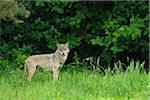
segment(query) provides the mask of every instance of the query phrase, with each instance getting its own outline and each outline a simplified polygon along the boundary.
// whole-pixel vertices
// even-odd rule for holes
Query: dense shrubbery
[[[8,1],[10,0],[5,1],[7,0],[1,0],[0,3],[0,12],[1,10],[0,15],[0,20],[2,20],[2,19],[6,21],[14,21],[16,23],[22,23],[23,21],[24,20],[20,20],[18,17],[17,19],[17,15],[21,16],[26,18],[29,17],[30,13],[24,6],[23,4],[18,2],[19,1],[14,0]]]
[[[22,2],[26,8],[30,11],[30,17],[24,20],[24,23],[18,24],[14,24],[13,22],[7,21],[7,22],[1,19],[1,23],[0,42],[1,44],[0,49],[0,53],[2,57],[1,62],[6,62],[10,60],[18,65],[16,67],[19,67],[18,64],[22,64],[27,55],[38,53],[49,53],[53,52],[56,48],[56,42],[66,42],[66,41],[70,43],[70,47],[72,51],[80,51],[79,56],[87,57],[88,56],[95,55],[99,56],[101,60],[101,64],[107,64],[113,61],[113,59],[118,59],[121,53],[126,58],[127,56],[132,57],[137,57],[136,54],[139,54],[139,60],[143,61],[144,60],[148,60],[148,39],[149,35],[148,22],[149,21],[148,16],[148,2],[142,1],[118,2],[88,2],[84,1],[80,2],[64,2],[60,1],[46,2],[39,0],[33,1],[26,1]],[[99,48],[94,51],[90,48],[93,45]],[[82,41],[84,41],[87,45],[82,49]],[[20,16],[14,15],[19,18],[23,18]],[[89,47],[89,50],[85,51]]]

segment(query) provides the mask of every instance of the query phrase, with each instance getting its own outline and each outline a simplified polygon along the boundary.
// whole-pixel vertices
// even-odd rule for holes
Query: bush
[[[1,58],[0,59],[0,70],[4,70],[9,69],[11,68],[11,64],[9,60]]]
[[[104,65],[113,62],[114,58],[118,60],[118,56],[120,53],[124,54],[125,58],[127,57],[125,56],[134,57],[137,53],[139,57],[135,57],[142,61],[144,60],[148,60],[148,40],[149,34],[148,21],[148,2],[144,1],[138,1],[116,2],[92,2],[80,1],[76,2],[66,1],[52,1],[54,2],[35,0],[37,1],[24,1],[23,3],[27,10],[31,12],[29,19],[24,19],[24,23],[19,24],[15,24],[9,21],[2,20],[2,25],[0,35],[0,42],[1,44],[0,49],[2,56],[9,60],[16,59],[16,57],[20,56],[19,52],[21,51],[23,55],[28,55],[40,53],[49,53],[53,52],[56,48],[56,43],[59,42],[63,43],[67,41],[70,45],[71,51],[86,51],[82,48],[82,41],[85,41],[86,45],[85,47],[89,46],[90,50],[82,53],[79,57],[83,56],[82,58],[89,55],[91,51],[93,57],[95,52],[98,52],[94,55],[100,56],[101,61],[100,63]],[[90,45],[99,47],[99,49],[93,50]]]

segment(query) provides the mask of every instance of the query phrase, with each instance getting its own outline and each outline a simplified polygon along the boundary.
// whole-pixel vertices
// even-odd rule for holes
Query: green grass
[[[60,77],[59,81],[53,81],[52,77],[52,73],[48,72],[38,71],[33,78],[33,79],[32,83],[28,83],[23,76],[22,77],[23,72],[18,70],[13,72],[8,71],[4,71],[0,73],[0,100],[129,100],[127,99],[136,100],[148,100],[148,95],[149,74],[144,73],[140,74],[138,69],[133,69],[132,71],[124,72],[113,74],[108,70],[107,72],[106,70],[106,75],[98,74],[100,73],[90,71],[86,69],[69,66],[65,70],[61,70],[59,75]]]

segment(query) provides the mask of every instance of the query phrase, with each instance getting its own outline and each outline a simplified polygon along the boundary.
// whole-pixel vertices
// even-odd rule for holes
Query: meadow
[[[0,100],[146,100],[150,99],[150,75],[148,71],[149,69],[149,36],[149,4],[148,0],[128,0],[124,1],[118,0],[111,1],[99,0],[92,2],[92,0],[88,1],[80,0],[0,0],[0,77]],[[27,57],[37,54],[49,54],[55,52],[58,43],[69,43],[69,47],[70,51],[65,65],[60,72],[58,81],[53,81],[52,72],[42,71],[39,67],[37,72],[33,77],[32,83],[29,83],[23,75],[23,66]],[[129,60],[133,59],[137,61]]]
[[[106,69],[104,73],[100,73],[96,71],[92,71],[82,67],[73,65],[69,65],[63,66],[65,67],[61,69],[59,77],[59,81],[53,81],[52,74],[51,72],[46,72],[39,69],[33,78],[32,83],[27,82],[25,78],[24,76],[23,78],[23,72],[22,70],[18,70],[12,71],[13,70],[5,71],[1,71],[0,74],[0,100],[129,100],[127,99],[134,100],[148,100],[149,96],[149,74],[144,71],[140,69],[143,65],[138,62],[131,62],[126,71],[122,71],[117,64],[116,68],[117,67],[115,71],[109,70],[111,69]]]

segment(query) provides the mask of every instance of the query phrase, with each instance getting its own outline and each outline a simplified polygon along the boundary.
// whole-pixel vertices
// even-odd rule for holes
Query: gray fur
[[[36,67],[39,66],[43,69],[48,70],[52,70],[53,72],[53,78],[54,80],[58,80],[59,68],[59,67],[64,65],[64,64],[67,59],[69,51],[69,47],[68,49],[69,44],[68,43],[64,44],[57,44],[57,48],[56,52],[55,52],[51,54],[42,54],[29,56],[25,61],[24,70],[28,72],[28,79],[31,83],[32,77],[34,74],[36,70]]]

